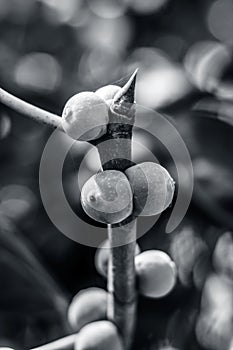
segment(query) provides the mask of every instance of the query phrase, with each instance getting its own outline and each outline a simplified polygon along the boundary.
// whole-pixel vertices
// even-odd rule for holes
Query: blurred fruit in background
[[[233,55],[232,49],[224,44],[213,41],[203,41],[194,44],[188,51],[184,61],[185,67],[190,77],[196,86],[203,91],[215,94],[218,97],[231,100],[233,95],[233,78],[231,70]]]
[[[203,290],[202,298],[201,311],[199,315],[196,327],[196,332],[198,340],[203,347],[215,350],[225,349],[228,350],[229,348],[232,335],[233,299],[233,286],[231,281],[222,275],[213,274],[208,277]]]

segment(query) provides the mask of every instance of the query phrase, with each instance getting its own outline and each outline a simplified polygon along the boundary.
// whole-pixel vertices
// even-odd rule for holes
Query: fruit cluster
[[[109,321],[107,321],[107,303],[108,293],[103,289],[95,287],[80,291],[73,299],[68,310],[68,320],[74,331],[79,332],[77,337],[76,346],[76,350],[84,350],[99,349],[103,350],[111,348],[115,350],[119,350],[123,349],[120,336],[115,326]],[[174,263],[165,252],[158,250],[150,250],[140,253],[140,248],[137,246],[135,253],[135,264],[138,281],[138,291],[143,296],[151,298],[160,298],[165,296],[174,288],[176,281],[176,268]],[[95,262],[97,270],[106,278],[106,270],[108,263],[110,249],[107,240],[104,245],[97,250]]]
[[[99,173],[93,176],[87,181],[83,187],[81,195],[81,200],[84,211],[91,217],[97,221],[107,224],[114,224],[122,221],[131,215],[138,216],[147,216],[156,215],[164,211],[171,203],[174,193],[174,182],[166,169],[158,164],[150,162],[145,162],[130,167],[124,173],[117,170],[107,170]],[[68,135],[75,139],[89,141],[100,138],[106,133],[109,120],[109,110],[121,89],[121,87],[110,85],[99,89],[95,92],[82,92],[75,95],[69,99],[64,108],[62,116],[62,124],[64,129]]]
[[[107,224],[117,224],[125,220],[139,216],[148,216],[160,214],[171,204],[174,193],[174,182],[166,169],[158,164],[150,162],[145,162],[127,168],[124,172],[117,170],[104,170],[91,177],[84,185],[81,192],[81,202],[84,210],[90,217],[99,222]],[[76,350],[109,349],[119,350],[123,348],[120,336],[115,325],[107,320],[107,301],[108,293],[100,288],[90,288],[78,293],[71,302],[68,312],[68,320],[74,330],[79,332],[76,343]],[[93,92],[82,92],[72,97],[67,103],[64,109],[62,121],[64,130],[74,139],[89,141],[102,137],[107,131],[109,120],[109,112],[121,89],[116,86],[110,85]],[[149,250],[141,253],[138,245],[136,245],[135,254],[135,267],[138,284],[138,291],[141,295],[151,298],[160,298],[168,294],[173,288],[176,282],[176,268],[174,263],[166,253],[158,250]],[[110,248],[107,240],[96,252],[95,264],[98,271],[103,277],[107,276]]]
[[[90,178],[83,186],[81,194],[81,200],[84,211],[91,217],[97,221],[107,224],[114,224],[122,221],[131,215],[136,216],[148,216],[160,214],[171,204],[174,192],[174,183],[168,172],[163,167],[156,163],[149,162],[145,162],[128,168],[124,173],[120,171],[112,170],[108,170],[98,173]]]
[[[79,332],[77,337],[76,350],[82,350],[99,349],[103,350],[111,348],[118,350],[122,349],[121,339],[115,326],[109,321],[107,321],[107,301],[108,293],[104,290],[100,288],[89,288],[78,293],[73,299],[68,310],[68,320],[74,331]],[[158,250],[150,250],[140,253],[140,248],[137,246],[135,253],[135,263],[138,282],[138,289],[140,294],[146,297],[153,298],[160,298],[165,296],[174,288],[176,281],[176,268],[174,263],[166,253]],[[104,245],[96,251],[96,257],[95,261],[97,269],[105,278],[108,261],[110,248],[106,241]]]

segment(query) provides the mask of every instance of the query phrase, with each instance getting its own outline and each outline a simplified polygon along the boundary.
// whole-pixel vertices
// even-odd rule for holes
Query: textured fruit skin
[[[73,299],[69,306],[67,315],[69,323],[74,331],[78,331],[84,326],[89,323],[94,321],[105,320],[107,316],[107,292],[101,288],[97,288],[93,287],[93,288],[84,289],[77,294]]]
[[[129,180],[130,184],[132,188],[134,199],[134,215],[147,216],[156,215],[164,211],[171,203],[173,198],[174,192],[175,187],[174,182],[167,170],[158,164],[151,162],[146,162],[133,166],[124,171]]]
[[[101,275],[104,277],[107,277],[108,263],[109,257],[110,255],[109,240],[105,240],[100,247],[96,250],[95,259],[95,263],[96,269],[99,273]],[[140,254],[141,250],[138,244],[136,244],[135,251],[135,256],[139,254]]]
[[[108,121],[108,113],[109,109],[107,103],[99,96],[93,92],[82,92],[75,95],[68,100],[63,110],[62,117],[62,126],[66,133],[72,138],[76,140],[87,141],[93,140],[98,138],[105,134],[106,132]]]
[[[158,250],[149,250],[142,253],[135,257],[135,264],[136,272],[138,279],[138,288],[141,295],[152,298],[158,298],[166,296],[173,288],[176,282],[176,267],[174,263],[166,253],[162,251]]]
[[[87,325],[87,326],[83,327],[77,336],[75,343],[74,350],[123,350],[123,347],[117,329],[115,325],[109,321],[99,321]]]
[[[109,321],[99,321],[90,324],[82,328],[80,332],[77,337],[74,348],[76,350],[123,350],[123,348],[121,340],[115,325]]]
[[[112,100],[116,94],[116,93],[120,91],[122,89],[118,86],[114,85],[109,85],[102,87],[95,92],[95,93],[106,101]]]
[[[107,224],[111,224],[118,223],[124,220],[132,213],[133,205],[132,189],[126,176],[122,172],[114,170],[107,170],[96,174],[89,179],[84,185],[81,192],[81,201],[84,211],[95,220]]]

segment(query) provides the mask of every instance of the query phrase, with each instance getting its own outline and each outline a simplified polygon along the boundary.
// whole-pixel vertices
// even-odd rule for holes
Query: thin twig
[[[78,333],[76,334],[72,334],[59,339],[32,349],[30,350],[73,350],[75,341],[78,335]]]
[[[0,102],[19,113],[20,113],[42,124],[44,124],[54,129],[58,128],[62,131],[61,118],[59,116],[44,110],[22,100],[7,92],[1,88],[0,89]]]
[[[108,319],[112,320],[117,326],[122,336],[125,349],[131,348],[136,318],[136,299],[134,258],[136,241],[136,219],[131,218],[126,221],[119,224],[112,225],[108,225],[108,236],[110,243],[111,250],[108,271],[108,290],[109,294],[107,312]],[[132,132],[135,117],[134,102],[134,91],[137,71],[136,70],[129,80],[117,95],[111,108],[110,115],[110,120],[107,133],[96,146],[100,155],[102,166],[104,170],[113,169],[123,171],[127,169],[132,164],[131,160]],[[108,142],[107,147],[104,141]]]

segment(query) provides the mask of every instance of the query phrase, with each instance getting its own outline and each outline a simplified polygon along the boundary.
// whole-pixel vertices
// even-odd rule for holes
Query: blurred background
[[[138,322],[134,349],[147,350],[233,350],[233,164],[233,58],[232,54],[233,34],[233,0],[62,0],[0,0],[0,86],[21,98],[43,108],[60,115],[65,102],[71,95],[84,90],[92,91],[108,83],[120,84],[139,66],[136,94],[137,103],[165,114],[179,131],[192,157],[195,180],[192,203],[181,225],[170,235],[164,233],[171,208],[161,216],[155,227],[138,241],[141,249],[162,249],[172,256],[178,268],[178,282],[172,293],[158,301],[139,299]],[[66,316],[67,306],[74,295],[83,288],[94,286],[106,288],[106,281],[97,273],[94,261],[95,249],[80,245],[68,239],[53,226],[46,214],[40,197],[38,175],[41,154],[51,131],[0,105],[0,345],[22,349],[34,347],[69,333]],[[88,221],[80,207],[78,192],[74,192],[79,165],[89,148],[87,144],[79,142],[68,156],[64,166],[64,186],[67,198],[75,211]],[[151,150],[162,164],[177,178],[173,163],[163,146],[146,135],[135,132],[134,139]],[[83,168],[83,182],[98,169],[99,164],[94,152],[90,152]],[[134,161],[144,161],[147,157],[143,147],[134,147]],[[60,135],[61,149],[65,143],[65,137]]]

